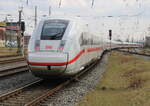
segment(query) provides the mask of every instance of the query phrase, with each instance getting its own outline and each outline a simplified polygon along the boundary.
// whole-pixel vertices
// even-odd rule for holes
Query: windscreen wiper
[[[48,40],[52,39],[55,39],[63,36],[64,32],[59,32],[61,33],[57,33],[53,35],[43,35],[42,38],[44,39],[50,39]],[[61,34],[61,35],[60,36],[60,34]],[[59,35],[59,36],[58,37],[58,35]],[[47,38],[45,38],[45,37],[46,37]]]
[[[62,37],[62,36],[64,33],[65,32],[62,32],[55,34],[50,37],[53,39],[57,38]],[[61,35],[60,36],[60,34],[61,34]],[[59,35],[59,36],[58,37],[58,35]]]
[[[56,37],[60,34],[62,34],[62,32],[58,33],[57,33],[51,36],[52,37]]]

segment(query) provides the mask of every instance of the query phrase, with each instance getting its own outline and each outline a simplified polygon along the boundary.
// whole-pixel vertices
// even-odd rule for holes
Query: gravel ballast
[[[26,85],[27,84],[28,84],[38,79],[40,79],[35,77],[29,72],[23,72],[25,73],[21,73],[10,76],[5,77],[1,78],[0,79],[0,95],[11,91]]]
[[[65,88],[54,95],[48,99],[47,98],[46,102],[42,103],[42,105],[47,106],[73,106],[78,103],[79,103],[79,102],[82,98],[86,94],[94,88],[95,88],[97,84],[100,80],[101,76],[102,78],[102,73],[104,72],[107,65],[107,55],[104,55],[104,56],[98,65],[91,71],[86,74],[83,78],[78,81],[76,81],[71,84]]]

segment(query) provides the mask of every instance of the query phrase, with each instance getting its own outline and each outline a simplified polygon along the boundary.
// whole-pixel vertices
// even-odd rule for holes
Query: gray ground
[[[100,80],[100,79],[102,76],[102,74],[105,70],[107,63],[107,56],[104,56],[104,57],[101,62],[101,63],[96,66],[98,67],[96,67],[90,72],[86,75],[78,82],[74,82],[63,90],[57,93],[48,99],[47,100],[44,104],[43,102],[42,105],[47,106],[73,106],[78,103],[79,103],[79,102],[85,94],[94,88],[95,88],[95,87]]]
[[[21,87],[34,81],[38,79],[39,78],[34,77],[31,73],[27,72],[23,73],[17,74],[16,75],[12,75],[12,76],[8,78],[6,77],[0,78],[0,95],[7,92],[11,91],[17,88]]]
[[[146,56],[139,55],[133,54],[131,55],[135,56],[148,60],[150,60],[150,57]]]
[[[128,53],[128,54],[139,57],[145,59],[150,60],[150,56],[143,56],[141,55]],[[135,52],[134,50],[133,52]],[[126,50],[126,49],[125,48],[125,50]],[[137,48],[137,50],[138,50],[138,49]]]

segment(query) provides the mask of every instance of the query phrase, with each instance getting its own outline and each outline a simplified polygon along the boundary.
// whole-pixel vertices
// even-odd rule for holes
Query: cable
[[[92,0],[91,8],[93,8],[95,0]]]
[[[60,0],[59,3],[59,9],[61,7],[62,1],[63,0]]]

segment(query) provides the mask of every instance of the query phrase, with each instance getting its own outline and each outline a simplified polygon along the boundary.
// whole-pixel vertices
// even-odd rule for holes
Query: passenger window
[[[84,45],[83,39],[84,40],[83,36],[83,32],[82,31],[79,41],[79,43],[81,46]]]

